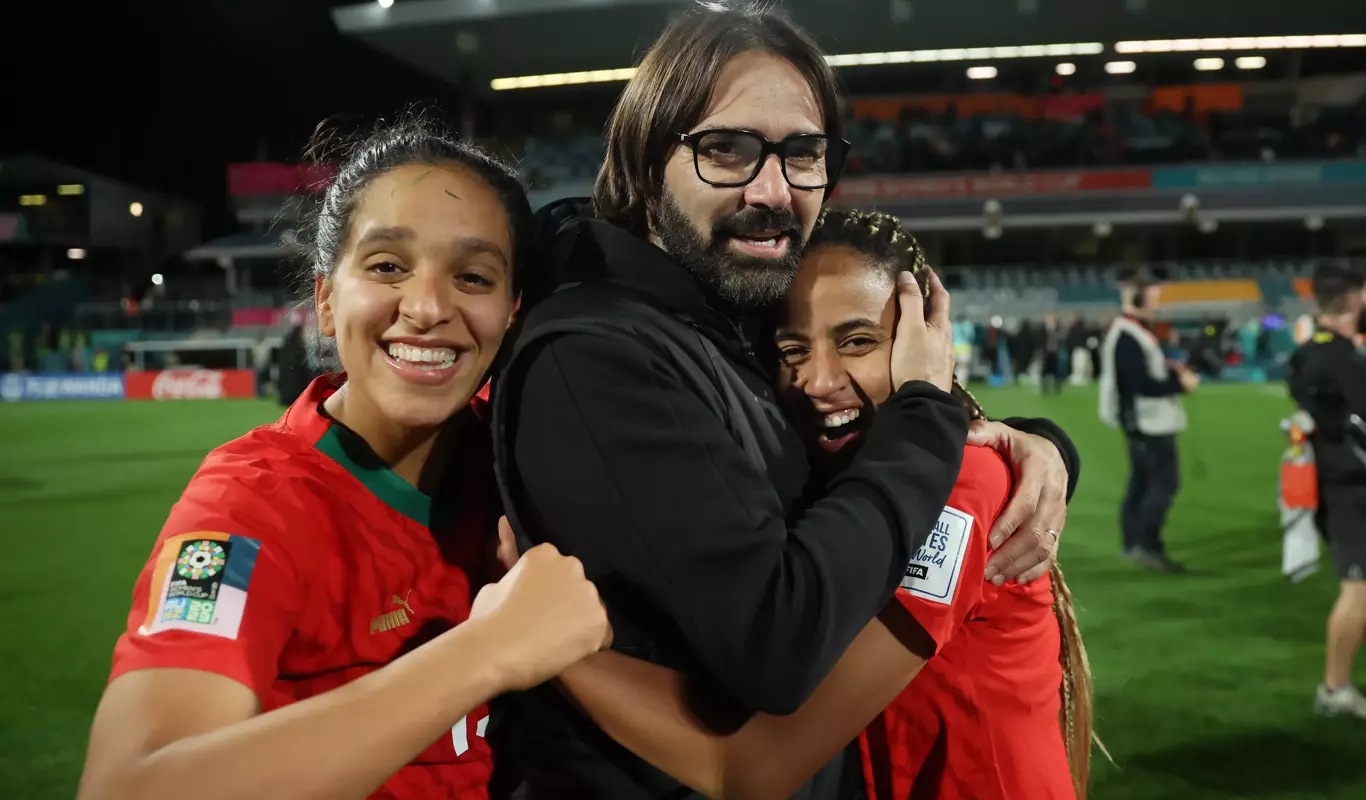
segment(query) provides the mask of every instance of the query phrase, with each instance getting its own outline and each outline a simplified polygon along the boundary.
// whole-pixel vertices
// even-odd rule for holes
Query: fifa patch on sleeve
[[[973,524],[973,517],[951,507],[945,507],[926,541],[912,557],[900,586],[916,597],[950,606],[955,596]]]
[[[154,568],[149,613],[139,632],[147,636],[169,630],[184,630],[232,639],[237,638],[244,613],[249,584],[260,548],[259,540],[221,533],[200,532],[173,537],[165,541]]]

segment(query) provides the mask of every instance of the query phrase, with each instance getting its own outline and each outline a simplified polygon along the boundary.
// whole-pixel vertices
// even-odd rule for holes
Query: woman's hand
[[[891,371],[893,391],[912,380],[928,381],[946,392],[951,388],[954,370],[949,294],[932,270],[928,270],[927,295],[922,293],[912,273],[903,271],[897,278],[897,297],[899,316],[891,352]],[[924,315],[928,296],[929,318]]]
[[[969,445],[987,446],[997,451],[1011,464],[1015,479],[1015,487],[1009,504],[998,518],[990,534],[990,546],[996,549],[987,563],[986,578],[997,586],[1014,579],[1021,583],[1028,583],[1046,574],[1056,559],[1060,534],[1066,523],[1068,477],[1066,465],[1053,442],[1044,437],[1018,431],[1002,423],[979,420],[972,423],[967,441]]]
[[[511,529],[505,518],[500,521],[499,556],[510,569],[500,582],[487,585],[476,595],[469,618],[488,620],[502,645],[500,663],[505,691],[526,690],[554,677],[581,658],[611,645],[612,631],[607,614],[595,586],[586,578],[580,560],[560,554],[552,544],[541,544],[518,557]]]

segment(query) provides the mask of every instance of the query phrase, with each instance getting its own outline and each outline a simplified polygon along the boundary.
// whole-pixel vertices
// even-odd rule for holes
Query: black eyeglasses
[[[734,188],[747,185],[756,178],[770,154],[778,155],[785,180],[795,189],[826,189],[837,181],[850,148],[850,142],[823,134],[801,133],[791,135],[778,142],[772,142],[756,132],[731,129],[709,129],[690,134],[678,133],[677,137],[692,148],[696,173],[703,182],[720,188]]]

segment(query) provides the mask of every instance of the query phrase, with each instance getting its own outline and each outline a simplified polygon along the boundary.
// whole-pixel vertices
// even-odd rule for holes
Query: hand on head
[[[613,634],[607,613],[595,587],[586,577],[580,560],[560,554],[552,544],[538,545],[519,557],[511,528],[505,517],[499,523],[499,558],[510,570],[499,582],[485,586],[475,597],[469,619],[490,621],[493,633],[503,645],[499,651],[504,654],[500,667],[505,691],[527,690],[560,674],[564,669],[586,656],[610,646]]]
[[[926,294],[922,292],[913,274],[909,272],[900,273],[897,280],[897,296],[899,319],[891,352],[891,370],[893,391],[911,380],[925,380],[946,391],[951,388],[955,365],[950,316],[950,296],[932,269],[927,269]],[[926,305],[930,312],[926,318]]]

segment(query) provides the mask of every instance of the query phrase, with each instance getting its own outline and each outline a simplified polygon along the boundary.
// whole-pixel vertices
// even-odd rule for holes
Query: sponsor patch
[[[259,540],[211,531],[172,536],[164,542],[152,575],[153,594],[147,619],[138,632],[148,636],[168,630],[185,630],[233,639],[237,637],[244,612],[249,584],[260,548]]]
[[[900,586],[919,598],[946,605],[952,605],[973,524],[973,517],[951,507],[945,507],[926,542],[912,557]]]

